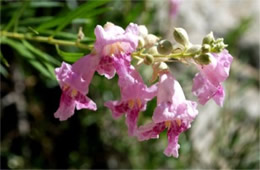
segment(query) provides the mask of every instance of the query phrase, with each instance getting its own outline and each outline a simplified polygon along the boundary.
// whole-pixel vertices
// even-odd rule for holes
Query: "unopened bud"
[[[196,62],[202,65],[207,65],[211,63],[210,56],[210,54],[208,53],[204,54],[202,54],[195,58]]]
[[[148,35],[148,31],[146,27],[147,26],[141,25],[138,26],[139,34],[141,37],[146,37],[144,36]]]
[[[207,36],[203,38],[203,40],[202,44],[210,44],[215,41],[214,37],[213,32],[211,32],[207,35],[205,35]]]
[[[152,68],[153,68],[153,74],[151,79],[150,82],[154,82],[157,78],[160,73],[168,72],[169,70],[169,69],[167,64],[163,62],[158,62],[160,63],[155,63]]]
[[[201,45],[194,45],[190,47],[186,52],[192,55],[195,55],[199,53],[201,49]]]
[[[158,54],[157,48],[158,47],[154,46],[152,47],[148,49],[147,48],[147,53],[154,55]]]
[[[145,42],[145,46],[146,48],[150,48],[150,47],[154,46],[154,44],[160,39],[158,37],[152,34],[148,34],[148,35],[144,37]]]
[[[138,48],[140,48],[144,47],[145,43],[144,39],[142,37],[138,37]]]
[[[225,44],[224,43],[224,39],[222,38],[220,38],[216,40],[213,47],[212,52],[220,52],[225,48],[228,46]]]
[[[173,34],[174,38],[176,41],[184,46],[188,46],[190,42],[189,43],[189,38],[187,32],[182,28],[174,28],[174,30]]]
[[[82,30],[82,27],[79,28],[78,36],[78,40],[83,40],[85,36]]]
[[[209,52],[211,48],[209,44],[203,44],[202,48],[201,49],[202,53],[208,53]]]
[[[169,69],[168,65],[164,62],[160,62],[159,66],[158,67],[160,71],[164,71]]]
[[[160,41],[157,47],[157,49],[160,54],[167,55],[171,53],[173,49],[172,43],[170,41],[166,40],[161,40],[163,41]]]
[[[147,54],[144,59],[144,63],[147,65],[151,65],[154,61],[154,57],[152,55],[148,54]]]

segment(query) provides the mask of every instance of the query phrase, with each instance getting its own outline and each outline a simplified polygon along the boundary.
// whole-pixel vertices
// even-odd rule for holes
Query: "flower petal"
[[[139,127],[136,134],[137,136],[139,141],[142,141],[150,139],[155,139],[159,138],[159,134],[165,129],[165,124],[163,123],[157,123],[157,124],[153,122],[151,123],[150,123],[146,125]]]
[[[54,117],[60,119],[58,120],[62,121],[66,120],[74,114],[74,109],[76,104],[74,99],[69,96],[65,93],[62,93],[60,101],[60,104],[58,110],[54,113]]]

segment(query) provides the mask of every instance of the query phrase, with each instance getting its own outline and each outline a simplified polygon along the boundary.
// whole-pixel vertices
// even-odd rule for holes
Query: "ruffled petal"
[[[58,120],[62,121],[66,120],[74,114],[74,109],[76,104],[74,99],[69,96],[65,93],[62,93],[60,101],[60,104],[58,110],[54,113],[54,117],[60,119]]]
[[[85,108],[83,109],[95,110],[93,111],[97,110],[97,108],[96,103],[91,100],[91,99],[84,95],[79,93],[76,97],[75,100],[76,98],[76,106],[77,110],[78,110]]]
[[[138,129],[136,135],[137,136],[139,141],[142,141],[150,139],[155,139],[159,138],[159,134],[165,129],[165,124],[163,123],[155,123],[153,122],[146,125],[142,126],[141,125]]]
[[[203,105],[209,100],[213,97],[217,90],[217,87],[216,87],[207,79],[199,73],[197,73],[194,78],[193,81],[192,91],[195,96],[199,98],[198,99],[199,103]]]
[[[129,136],[134,136],[136,132],[137,128],[137,123],[139,112],[141,110],[137,109],[133,109],[129,111],[126,114],[126,124],[128,128],[128,132]]]
[[[222,107],[224,102],[225,94],[225,92],[222,86],[219,86],[218,90],[217,91],[213,97],[214,101],[220,106]]]
[[[103,56],[98,66],[97,71],[100,75],[104,75],[107,79],[109,79],[113,78],[116,72],[114,65],[114,61],[112,57],[108,56],[104,56],[104,58]]]
[[[112,115],[114,119],[117,119],[118,118],[122,115],[128,110],[128,106],[127,103],[119,101],[106,101],[104,105],[109,108],[112,111]]]
[[[177,122],[173,122],[173,123],[172,127],[168,130],[167,134],[168,138],[168,145],[166,149],[164,150],[164,154],[169,157],[172,156],[176,157],[177,159],[179,155],[178,152],[178,151],[180,147],[180,145],[178,143],[179,135],[183,132],[187,130],[188,128],[185,124],[181,123],[180,126]]]

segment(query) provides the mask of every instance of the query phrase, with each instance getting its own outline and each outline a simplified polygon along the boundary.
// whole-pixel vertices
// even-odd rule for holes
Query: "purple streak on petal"
[[[69,96],[65,93],[63,92],[61,96],[60,103],[58,110],[54,113],[54,117],[59,119],[61,121],[67,120],[70,117],[74,114],[75,103],[76,104],[74,99]]]
[[[126,124],[128,128],[128,132],[129,136],[134,136],[136,132],[137,128],[137,123],[139,112],[140,111],[139,108],[135,108],[137,109],[133,109],[127,112],[126,115]]]
[[[150,139],[155,139],[159,138],[159,134],[165,129],[165,124],[163,123],[158,123],[156,124],[152,122],[153,123],[146,124],[148,125],[140,126],[138,129],[136,133],[137,136],[139,141],[142,141]]]
[[[183,123],[179,126],[176,122],[171,123],[173,124],[171,128],[169,129],[167,133],[168,139],[168,145],[164,152],[165,155],[169,157],[172,156],[176,157],[177,159],[179,155],[178,152],[178,151],[180,147],[180,145],[178,143],[179,136],[182,132],[186,131],[188,127],[186,127]]]
[[[117,119],[122,115],[128,110],[128,104],[126,102],[112,101],[106,101],[104,105],[109,108],[112,112],[112,115],[114,119]]]

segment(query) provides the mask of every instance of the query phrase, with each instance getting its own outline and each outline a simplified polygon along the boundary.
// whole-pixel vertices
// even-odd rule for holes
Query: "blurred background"
[[[120,99],[117,77],[109,81],[96,73],[91,84],[88,96],[97,103],[98,108],[96,112],[85,110],[76,111],[74,116],[66,121],[61,122],[53,116],[59,104],[61,91],[55,79],[53,70],[60,65],[61,61],[74,62],[76,59],[64,54],[66,52],[81,52],[85,54],[90,52],[73,47],[60,47],[60,51],[53,45],[31,41],[20,40],[1,36],[1,141],[1,168],[53,168],[79,168],[83,169],[94,168],[110,169],[121,168],[142,168],[155,169],[172,168],[185,169],[189,168],[252,169],[259,169],[259,103],[259,15],[260,0],[187,0],[171,1],[165,0],[121,1],[117,0],[107,1],[65,0],[34,0],[28,1],[20,0],[2,0],[0,8],[1,12],[1,18],[0,29],[33,35],[49,36],[55,34],[54,38],[75,41],[81,26],[86,37],[81,42],[92,44],[95,39],[93,30],[97,24],[102,25],[109,21],[124,28],[131,22],[146,26],[151,33],[172,40],[173,27],[184,27],[190,36],[191,43],[200,44],[203,37],[212,30],[217,38],[223,37],[230,53],[234,56],[230,76],[224,84],[226,95],[224,107],[220,108],[212,100],[204,106],[199,106],[199,114],[193,123],[191,129],[180,135],[179,144],[181,145],[179,158],[167,157],[162,153],[167,145],[167,137],[166,132],[162,133],[159,139],[139,142],[133,137],[128,137],[124,117],[113,121],[110,111],[102,105],[106,101]],[[176,63],[170,64],[172,72],[183,87],[187,98],[191,100],[195,100],[191,93],[192,79],[197,71],[195,67]],[[156,100],[152,100],[148,105],[147,111],[143,112],[140,117],[139,124],[151,121],[153,110],[156,104]],[[151,67],[143,66],[138,69],[146,81],[151,77]]]

